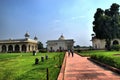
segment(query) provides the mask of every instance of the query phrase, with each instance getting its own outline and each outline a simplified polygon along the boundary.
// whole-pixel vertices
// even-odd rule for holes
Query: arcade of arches
[[[38,44],[37,46],[38,43],[37,38],[35,35],[34,39],[31,39],[29,38],[30,36],[28,32],[27,33],[26,32],[24,36],[26,37],[22,39],[12,39],[4,40],[0,40],[0,52],[32,52],[33,50],[37,51],[38,49]]]
[[[0,45],[0,50],[1,48],[0,52],[32,52],[33,50],[37,50],[37,45],[35,44],[2,44],[4,45]]]
[[[33,50],[37,51],[38,49],[38,44],[37,46],[38,42],[37,40],[27,39],[18,39],[16,40],[0,40],[0,52],[32,52]]]

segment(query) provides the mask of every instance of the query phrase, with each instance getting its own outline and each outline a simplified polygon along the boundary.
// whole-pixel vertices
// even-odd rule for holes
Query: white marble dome
[[[61,35],[58,40],[65,40],[64,36],[62,35]]]

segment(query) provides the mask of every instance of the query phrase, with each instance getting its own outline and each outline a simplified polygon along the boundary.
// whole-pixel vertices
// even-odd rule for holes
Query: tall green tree
[[[43,49],[43,46],[42,42],[38,41],[38,49]]]
[[[93,30],[96,34],[96,37],[101,39],[105,38],[101,35],[101,32],[103,32],[102,27],[103,21],[103,17],[104,11],[100,8],[98,8],[94,16],[94,20],[95,19],[93,22],[94,27],[93,25]]]
[[[110,50],[111,40],[115,38],[120,38],[120,20],[119,9],[119,5],[115,3],[113,3],[110,8],[111,9],[106,9],[105,11],[100,8],[98,8],[94,16],[93,26],[94,24],[93,29],[94,33],[95,31],[96,38],[101,39],[105,39],[106,43],[106,46],[107,50]]]

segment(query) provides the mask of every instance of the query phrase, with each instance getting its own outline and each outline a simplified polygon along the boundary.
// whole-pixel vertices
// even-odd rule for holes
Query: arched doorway
[[[15,45],[15,52],[20,52],[20,48],[19,45]]]
[[[50,52],[54,51],[53,50],[53,47],[50,47]]]
[[[10,45],[8,47],[8,52],[13,52],[13,47],[14,46]]]
[[[6,52],[7,50],[6,51],[6,46],[4,44],[2,47],[2,52]]]
[[[114,40],[113,43],[113,45],[119,45],[119,42],[116,40]]]
[[[26,45],[22,45],[22,51],[25,52],[26,52]]]
[[[59,49],[61,53],[62,50],[62,47],[60,45]]]

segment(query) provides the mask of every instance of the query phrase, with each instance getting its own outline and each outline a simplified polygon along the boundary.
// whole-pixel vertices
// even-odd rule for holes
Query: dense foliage
[[[94,15],[94,19],[93,23],[94,27],[93,25],[93,30],[95,33],[95,37],[99,39],[105,39],[106,41],[106,47],[109,51],[110,50],[111,40],[116,38],[120,38],[120,34],[119,36],[120,32],[120,18],[119,9],[119,5],[115,3],[113,3],[109,9],[103,10],[100,8],[99,7]]]
[[[38,50],[41,49],[43,49],[43,46],[42,42],[38,41]]]
[[[112,45],[111,48],[113,50],[119,51],[120,49],[120,45]]]

